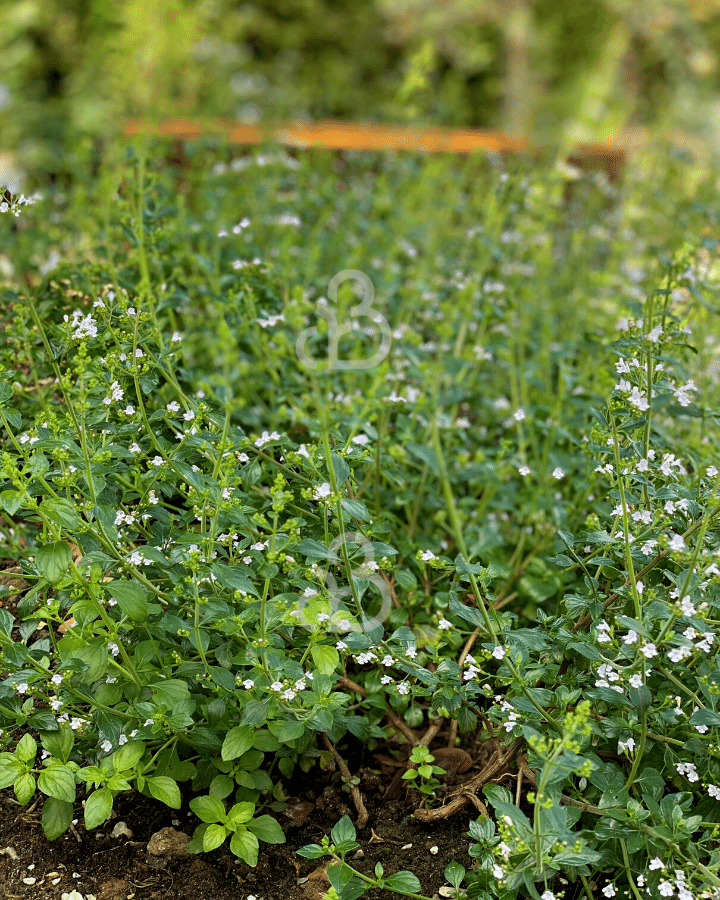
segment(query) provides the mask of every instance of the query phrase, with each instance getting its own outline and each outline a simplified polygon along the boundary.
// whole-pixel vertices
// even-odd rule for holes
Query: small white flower
[[[409,686],[406,682],[402,682],[397,686],[398,693],[405,695],[409,694],[410,690]]]
[[[616,892],[614,886],[611,884],[607,884],[602,890],[602,892],[606,897],[611,898],[615,896]]]
[[[648,643],[640,649],[641,653],[648,659],[652,658],[658,655],[658,651],[654,643]]]
[[[530,474],[531,470],[527,466],[523,465],[518,468],[518,471],[521,476],[525,477]]]
[[[325,482],[315,489],[313,496],[314,499],[317,500],[323,499],[330,496],[332,489],[329,483]]]
[[[443,630],[447,630],[452,628],[452,623],[445,618],[441,618],[438,624],[438,629]]]
[[[558,468],[555,468],[552,474],[555,479],[560,480],[565,476],[565,472],[560,467],[556,467]]]
[[[435,554],[429,549],[422,552],[421,557],[421,561],[429,561],[437,558]]]
[[[660,858],[656,857],[649,861],[648,867],[650,871],[665,868],[664,864]]]
[[[492,653],[492,657],[499,660],[503,659],[506,653],[505,648],[499,645],[493,649]]]
[[[249,691],[250,690],[255,686],[253,681],[250,679],[245,679],[242,683],[243,687],[247,690]]]
[[[104,752],[108,753],[112,751],[112,743],[108,740],[107,739],[101,743],[101,748]]]

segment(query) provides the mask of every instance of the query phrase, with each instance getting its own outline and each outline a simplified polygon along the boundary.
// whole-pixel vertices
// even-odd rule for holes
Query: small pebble
[[[37,879],[34,877],[26,877],[22,879],[24,884],[29,885],[33,885],[36,883]]]
[[[403,850],[407,850],[412,848],[413,844],[412,843],[408,843],[408,844],[403,845],[401,849]]]
[[[429,852],[433,855],[437,855],[440,849],[436,846],[434,846],[429,848]]]
[[[356,853],[354,854],[354,858],[359,859],[365,858],[364,857],[364,852],[362,849],[358,849]]]

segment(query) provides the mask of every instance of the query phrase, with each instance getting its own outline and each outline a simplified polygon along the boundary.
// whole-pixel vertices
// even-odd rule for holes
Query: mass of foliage
[[[718,306],[718,185],[670,157],[645,172],[629,170],[622,190],[563,164],[532,167],[495,160],[238,152],[202,143],[187,145],[183,168],[169,165],[160,148],[137,148],[66,189],[1,203],[0,522],[4,556],[20,579],[0,589],[0,782],[23,806],[40,797],[44,832],[52,840],[67,831],[80,798],[87,830],[107,821],[118,793],[134,789],[176,808],[185,800],[200,819],[189,849],[201,853],[223,845],[254,866],[260,843],[285,840],[278,819],[292,775],[331,765],[352,740],[374,747],[431,725],[451,727],[460,747],[471,732],[506,754],[519,787],[483,784],[470,824],[471,854],[445,871],[451,885],[471,898],[551,900],[603,896],[720,897],[720,676],[718,672],[720,601]],[[356,828],[344,818],[324,841],[302,849],[305,857],[333,856],[329,897],[356,898],[371,884],[418,896],[421,885],[411,872],[359,874],[344,858],[355,845]],[[419,817],[437,809],[432,753],[410,747]],[[337,321],[346,322],[334,368],[326,364]],[[340,768],[349,791],[363,788]]]

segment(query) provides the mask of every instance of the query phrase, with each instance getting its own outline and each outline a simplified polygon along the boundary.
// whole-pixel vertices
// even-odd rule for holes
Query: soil
[[[350,797],[332,782],[330,772],[302,775],[303,793],[290,801],[286,812],[276,813],[286,835],[285,845],[260,844],[259,864],[253,869],[232,855],[226,845],[208,854],[164,857],[148,854],[150,838],[162,829],[174,829],[164,834],[177,846],[177,831],[191,836],[199,821],[187,806],[192,794],[184,796],[181,810],[173,810],[136,792],[117,795],[112,818],[92,832],[84,830],[81,801],[77,804],[74,828],[51,843],[44,836],[41,824],[41,804],[19,807],[10,789],[0,792],[0,896],[12,900],[57,900],[74,889],[86,900],[203,900],[319,900],[330,885],[323,873],[329,858],[308,861],[294,852],[306,844],[318,842],[345,813],[355,822],[358,816]],[[359,745],[350,753],[340,744],[346,759],[360,752],[372,765],[353,770],[361,777],[361,791],[370,817],[367,824],[357,835],[362,853],[353,850],[347,861],[364,874],[372,875],[377,861],[382,863],[386,875],[407,868],[419,877],[423,893],[432,898],[445,883],[442,870],[454,859],[470,869],[468,826],[478,814],[471,806],[441,822],[424,825],[412,816],[422,796],[417,792],[404,790],[397,801],[382,797],[396,773],[390,765],[381,763]],[[370,900],[379,900],[398,895],[373,889],[363,896]],[[452,781],[462,781],[473,774],[473,769],[466,774],[446,777],[446,791]],[[122,821],[130,834],[112,835]]]

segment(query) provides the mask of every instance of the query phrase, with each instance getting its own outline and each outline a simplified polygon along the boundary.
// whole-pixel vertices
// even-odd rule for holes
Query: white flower
[[[556,467],[558,468],[555,468],[552,474],[554,478],[558,480],[562,479],[565,475],[565,472],[560,467]]]
[[[438,629],[443,630],[447,630],[452,628],[452,623],[445,618],[441,618],[438,624]]]
[[[630,753],[634,752],[635,745],[635,741],[631,736],[627,741],[623,742],[624,741],[618,741],[618,753],[622,753],[626,751]]]
[[[518,468],[518,471],[520,475],[524,477],[530,474],[531,470],[527,466],[523,465]]]
[[[712,784],[709,784],[707,788],[708,794],[716,800],[720,800],[720,787]]]
[[[180,409],[179,403],[173,400],[173,401],[169,403],[166,407],[167,411],[172,412],[178,412]]]
[[[611,898],[615,896],[616,892],[614,886],[611,884],[607,884],[602,890],[602,892],[606,897]]]
[[[649,862],[648,866],[649,870],[665,869],[665,867],[663,862],[657,856]]]
[[[108,740],[107,739],[103,741],[101,745],[100,745],[102,750],[107,753],[111,752],[112,748],[112,743]]]
[[[255,442],[255,446],[259,448],[263,446],[267,443],[271,441],[280,439],[280,435],[275,431],[270,433],[264,430],[262,434]]]
[[[718,473],[718,468],[713,465],[712,465],[707,469],[706,473],[707,477],[712,478],[714,478]]]
[[[499,865],[495,864],[492,868],[492,875],[497,879],[502,879],[504,875],[504,871]],[[547,900],[544,895],[543,896],[543,900]],[[550,893],[549,891],[545,893]]]
[[[681,551],[685,549],[685,543],[683,537],[680,535],[673,533],[668,543],[668,549],[675,551]]]
[[[648,643],[640,649],[640,652],[648,659],[652,658],[658,655],[657,649],[654,643]]]
[[[325,482],[315,489],[313,497],[316,501],[330,496],[332,488],[329,483]]]
[[[183,415],[183,419],[186,421],[190,421],[194,419],[195,415],[194,411],[190,410],[187,410]]]
[[[406,682],[402,682],[397,686],[398,693],[405,695],[409,694],[410,690],[409,686]]]
[[[633,630],[629,630],[627,634],[623,639],[623,643],[630,645],[634,644],[638,639],[637,633]]]
[[[527,417],[523,408],[519,408],[513,415],[513,416],[517,422],[524,420]]]
[[[672,884],[668,881],[663,880],[659,883],[658,888],[658,893],[663,897],[669,897],[673,895],[674,891]]]
[[[428,549],[422,552],[421,556],[421,560],[425,561],[429,561],[437,558],[432,551]]]
[[[492,654],[493,658],[501,660],[505,657],[506,651],[504,647],[498,645],[493,649]]]
[[[273,683],[270,686],[272,690],[277,691],[282,691],[284,686],[283,686],[282,682],[277,681]]]
[[[253,681],[250,679],[245,679],[242,683],[243,687],[247,690],[249,691],[250,690],[255,686]]]
[[[174,331],[171,338],[171,343],[180,342],[182,339],[180,332],[176,331]]]
[[[696,609],[688,595],[682,599],[681,604],[681,609],[684,616],[690,617],[696,615]]]

